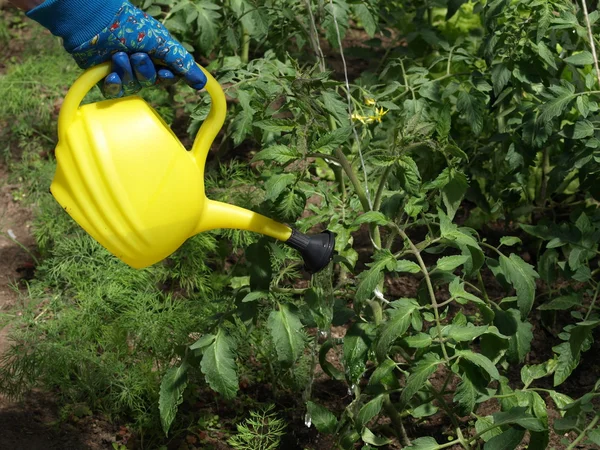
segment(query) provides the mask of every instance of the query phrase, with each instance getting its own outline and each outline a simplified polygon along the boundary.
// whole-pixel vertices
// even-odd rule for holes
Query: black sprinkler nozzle
[[[322,233],[314,235],[306,235],[292,228],[292,235],[285,243],[300,252],[305,264],[305,268],[309,273],[314,274],[326,267],[333,257],[335,241],[335,236],[332,232],[327,230]]]

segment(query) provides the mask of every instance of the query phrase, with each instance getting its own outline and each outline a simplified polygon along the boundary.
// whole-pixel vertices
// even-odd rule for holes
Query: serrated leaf
[[[431,346],[432,339],[430,335],[425,333],[418,333],[417,335],[409,336],[403,338],[403,342],[404,341],[408,347],[415,348],[425,348]]]
[[[464,115],[467,122],[475,134],[479,134],[483,128],[483,117],[485,113],[485,95],[474,89],[469,92],[463,91],[459,92],[457,103],[457,110]]]
[[[296,159],[300,156],[295,149],[282,145],[274,145],[264,149],[259,152],[253,157],[252,161],[274,161],[281,164],[284,164]]]
[[[544,103],[541,108],[541,113],[538,119],[543,123],[548,122],[554,118],[561,115],[565,109],[576,97],[574,85],[568,83],[560,86],[554,86],[551,90],[554,95],[550,99],[550,100]]]
[[[573,307],[580,306],[583,302],[580,294],[571,294],[569,295],[561,296],[553,299],[549,302],[540,305],[537,309],[542,310],[565,310],[569,309]]]
[[[581,120],[577,122],[576,121],[573,132],[572,139],[581,139],[592,136],[594,135],[595,129],[593,123],[587,120]]]
[[[359,412],[357,416],[357,423],[360,428],[367,425],[369,421],[378,415],[383,405],[383,395],[381,395],[376,397],[367,403],[363,405]]]
[[[517,325],[516,333],[511,336],[509,340],[508,359],[512,362],[523,362],[527,354],[531,348],[531,343],[533,339],[533,335],[532,331],[533,327],[529,322],[521,320],[519,313],[513,309],[506,311],[513,316],[513,318]]]
[[[204,54],[210,54],[217,41],[218,28],[217,24],[220,23],[221,14],[216,11],[213,4],[208,1],[194,2],[194,5],[198,13],[196,18],[197,26],[199,31],[198,44],[199,50]]]
[[[325,109],[330,113],[337,119],[340,124],[348,123],[349,117],[347,104],[343,101],[339,95],[328,90],[324,90],[321,95]]]
[[[444,329],[443,333],[449,337],[457,342],[469,342],[480,336],[488,331],[489,326],[471,326],[455,325],[451,325]]]
[[[375,348],[375,352],[379,360],[382,361],[387,357],[387,353],[392,343],[397,339],[403,336],[410,326],[413,312],[418,308],[418,303],[413,300],[404,299],[394,302],[394,307],[389,310],[390,318],[380,328],[377,341]]]
[[[452,256],[448,256],[438,259],[436,267],[438,270],[445,271],[452,271],[461,265],[462,265],[470,258],[464,255],[454,255]]]
[[[517,293],[517,303],[523,319],[529,314],[534,301],[536,288],[535,281],[539,276],[532,266],[524,261],[513,252],[508,259],[504,254],[499,257],[500,267],[507,280],[513,285]]]
[[[238,390],[239,385],[236,370],[235,358],[232,350],[233,346],[233,342],[220,327],[214,341],[210,346],[205,349],[201,363],[201,370],[211,388],[228,399],[234,398]]]
[[[541,41],[537,43],[538,47],[538,53],[541,58],[545,62],[550,66],[555,69],[557,69],[556,62],[555,64],[554,56],[552,53],[544,43],[545,42]]]
[[[586,119],[590,112],[590,101],[588,96],[586,95],[580,95],[579,97],[578,95],[576,102],[577,108],[583,117]]]
[[[288,132],[294,130],[295,126],[290,120],[286,119],[267,119],[263,120],[254,122],[254,126],[255,126],[269,132]]]
[[[311,151],[315,153],[322,153],[327,154],[349,140],[353,129],[349,126],[344,127],[338,128],[326,134],[318,139],[311,148]]]
[[[469,377],[467,373],[461,375],[461,380],[456,389],[454,396],[454,401],[460,406],[461,414],[468,415],[474,410],[479,393],[476,387]]]
[[[471,362],[481,368],[489,374],[491,378],[496,380],[500,379],[500,374],[491,360],[482,354],[476,353],[470,350],[460,350],[455,353],[465,359]]]
[[[391,375],[393,371],[396,367],[396,363],[392,360],[388,358],[381,362],[377,368],[373,372],[369,380],[369,386],[373,386],[382,383]]]
[[[525,430],[521,429],[509,428],[501,434],[492,438],[484,445],[483,450],[515,450],[521,442],[525,434]]]
[[[347,332],[344,338],[343,347],[344,364],[346,376],[350,384],[356,384],[365,371],[368,353],[372,341],[371,334],[371,325],[365,323],[355,322]]]
[[[353,227],[364,223],[373,223],[379,225],[387,225],[390,221],[384,214],[378,211],[369,211],[357,217],[357,218],[353,223]]]
[[[183,393],[187,387],[188,381],[187,373],[189,366],[187,362],[183,361],[179,367],[170,367],[162,378],[159,396],[159,408],[162,427],[166,436],[175,418],[179,406],[183,401]]]
[[[494,94],[497,96],[500,94],[510,79],[511,78],[511,74],[510,70],[506,66],[506,65],[501,63],[493,66],[491,73],[491,78],[494,90]]]
[[[275,200],[283,191],[287,187],[293,183],[296,179],[296,175],[289,173],[283,173],[281,174],[277,174],[269,177],[265,184],[265,188],[266,192],[265,198],[268,200]]]
[[[398,260],[395,266],[394,270],[397,272],[418,273],[422,271],[419,265],[414,262],[406,260]]]
[[[494,422],[495,425],[501,425],[516,424],[531,431],[543,431],[546,429],[539,419],[526,412],[527,407],[515,407],[511,409],[512,410],[500,412],[493,414]]]
[[[289,365],[293,364],[297,360],[304,348],[304,340],[301,331],[303,327],[299,317],[290,305],[278,303],[278,310],[271,311],[267,323],[269,329],[273,340],[279,361]]]
[[[442,362],[437,354],[431,353],[427,353],[414,367],[413,371],[409,376],[400,397],[401,402],[406,405],[417,392],[422,389],[428,379],[437,369]]]
[[[475,428],[477,433],[481,433],[485,430],[489,430],[481,435],[481,438],[486,442],[496,436],[502,434],[502,430],[498,427],[494,428],[489,428],[494,425],[492,416],[486,416],[484,417],[479,417],[475,423]]]
[[[546,363],[530,366],[524,365],[521,369],[521,380],[523,384],[527,386],[531,384],[534,380],[542,378],[549,375],[548,367]]]
[[[327,434],[334,434],[337,428],[338,421],[334,414],[324,407],[311,401],[307,401],[307,413],[315,426],[319,432]]]
[[[578,66],[590,65],[594,64],[594,59],[592,54],[588,51],[582,51],[582,52],[572,55],[564,59],[565,62]]]
[[[563,383],[570,375],[579,363],[579,359],[574,357],[571,351],[571,348],[569,342],[565,342],[557,346],[553,347],[553,351],[558,354],[557,365],[554,374],[554,379],[553,384],[555,387]]]

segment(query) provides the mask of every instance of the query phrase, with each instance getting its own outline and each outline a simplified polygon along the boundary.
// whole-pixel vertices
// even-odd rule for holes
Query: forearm
[[[43,0],[9,0],[9,2],[20,9],[25,10],[23,11],[28,11],[40,5],[45,1]]]

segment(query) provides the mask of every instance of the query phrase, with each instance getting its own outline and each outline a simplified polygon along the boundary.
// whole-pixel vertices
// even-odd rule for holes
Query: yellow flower
[[[371,120],[368,121],[371,122],[375,121],[381,123],[382,119],[381,121],[382,117],[389,111],[382,109],[384,108],[376,108],[375,111],[375,115],[372,115],[367,118]]]
[[[368,106],[374,106],[376,103],[374,99],[370,98],[365,98],[365,104]]]
[[[364,124],[372,122],[373,120],[371,117],[365,116],[355,113],[353,113],[351,117],[353,121],[354,120],[355,120],[359,121]]]

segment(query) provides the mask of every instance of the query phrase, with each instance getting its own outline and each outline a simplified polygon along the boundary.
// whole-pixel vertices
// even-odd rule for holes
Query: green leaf
[[[431,353],[427,353],[416,364],[413,371],[409,376],[400,397],[401,402],[406,405],[419,390],[423,388],[428,379],[437,369],[442,362],[437,354]]]
[[[546,428],[539,419],[534,417],[526,412],[527,407],[514,407],[508,411],[500,412],[493,414],[494,424],[500,426],[512,424],[516,424],[531,431],[544,431]]]
[[[593,123],[587,120],[580,120],[575,123],[573,133],[570,137],[573,139],[581,139],[592,136],[594,135],[595,129]]]
[[[274,342],[278,358],[278,360],[288,365],[290,365],[298,359],[304,348],[304,339],[301,331],[303,327],[299,318],[291,305],[278,303],[278,309],[270,312],[267,324]]]
[[[501,434],[492,438],[484,445],[483,450],[515,450],[521,442],[525,434],[525,430],[521,429],[510,428]]]
[[[216,11],[221,8],[207,0],[193,3],[198,13],[196,18],[197,28],[199,31],[198,46],[200,51],[204,54],[210,54],[217,41],[218,31],[218,25],[220,22],[221,14]]]
[[[505,236],[500,239],[500,244],[506,246],[512,246],[517,244],[521,244],[522,242],[520,238],[511,236]]]
[[[338,128],[326,134],[318,139],[314,144],[310,150],[315,153],[320,153],[329,154],[330,152],[348,141],[352,133],[352,129],[349,125],[344,127]]]
[[[509,340],[508,357],[509,361],[522,363],[531,348],[531,343],[533,339],[533,335],[532,331],[533,327],[528,321],[522,321],[517,311],[513,309],[506,311],[512,315],[517,325],[517,330],[515,334],[511,336]]]
[[[173,367],[169,368],[163,377],[161,384],[159,395],[159,408],[162,427],[166,436],[168,432],[175,418],[179,406],[183,401],[183,393],[187,387],[188,381],[187,372],[189,368],[188,363],[184,360],[179,367]]]
[[[393,371],[396,367],[396,363],[392,360],[388,358],[386,359],[374,370],[369,379],[369,386],[374,386],[378,384],[385,384],[387,379],[389,378]]]
[[[454,396],[454,401],[457,402],[460,408],[461,414],[468,415],[474,410],[479,393],[475,385],[471,380],[467,372],[461,375],[461,380],[456,389]]]
[[[211,388],[228,399],[234,398],[238,390],[239,385],[236,370],[235,358],[232,350],[233,344],[232,340],[226,335],[224,330],[219,328],[214,341],[204,352],[201,364],[201,370]]]
[[[593,429],[588,433],[588,437],[595,445],[600,446],[600,429]]]
[[[584,95],[580,95],[579,97],[578,95],[576,102],[577,108],[583,117],[586,119],[590,112],[590,101],[588,96]]]
[[[469,326],[455,325],[451,325],[444,330],[443,329],[443,334],[445,334],[450,338],[458,342],[469,342],[473,340],[488,331],[489,326]]]
[[[458,303],[463,304],[468,303],[466,302],[471,301],[477,304],[485,304],[485,302],[476,296],[466,291],[463,282],[461,282],[460,278],[456,277],[449,285],[449,289],[450,295],[456,299]]]
[[[358,278],[360,281],[356,292],[355,299],[359,302],[363,302],[373,297],[373,293],[378,284],[383,280],[383,270],[393,264],[395,264],[395,259],[391,253],[387,252],[381,256],[374,262],[370,266],[369,270],[361,272]]]
[[[559,410],[563,410],[566,406],[574,402],[574,399],[565,394],[560,393],[553,390],[549,390],[548,393],[552,399]],[[561,415],[564,415],[564,412],[561,412]]]
[[[295,149],[282,145],[274,145],[264,149],[259,152],[253,157],[252,161],[274,161],[281,164],[284,164],[296,159],[300,156]]]
[[[582,52],[572,55],[564,59],[565,62],[578,66],[590,65],[594,64],[594,59],[592,54],[588,51],[582,51]]]
[[[418,309],[418,304],[415,300],[409,299],[402,299],[397,301],[393,302],[393,308],[389,310],[390,317],[388,321],[383,324],[379,329],[379,333],[375,347],[375,352],[379,361],[383,361],[387,356],[388,351],[393,342],[398,338],[404,335],[410,325],[413,312]]]
[[[268,292],[264,291],[254,291],[249,293],[242,299],[242,303],[252,302],[257,300],[262,299],[268,298]]]
[[[293,131],[295,127],[294,123],[287,119],[264,119],[266,120],[257,121],[253,123],[253,125],[266,131],[271,132],[286,132]]]
[[[524,365],[521,369],[521,379],[523,384],[527,386],[531,384],[534,380],[542,378],[549,375],[548,367],[547,363],[543,363],[536,365],[530,366]]]
[[[571,84],[567,82],[563,82],[563,85],[550,87],[550,89],[554,95],[548,95],[549,100],[544,103],[541,108],[541,113],[538,119],[543,123],[548,122],[554,118],[561,115],[565,109],[576,96],[575,91],[575,87]]]
[[[368,354],[372,341],[372,325],[366,323],[356,322],[349,328],[344,338],[343,347],[344,363],[346,376],[350,384],[356,384],[365,371]]]
[[[374,435],[368,428],[364,428],[361,437],[364,442],[376,446],[381,446],[389,444],[391,440],[387,438]]]
[[[510,79],[511,77],[511,73],[504,63],[493,65],[491,73],[491,78],[494,90],[494,94],[497,96],[500,94]]]
[[[202,350],[210,345],[214,340],[215,336],[211,334],[208,334],[200,338],[193,344],[188,347],[192,350]]]
[[[420,266],[414,262],[406,260],[398,260],[395,266],[394,270],[397,272],[418,273],[422,271],[421,270]]]
[[[463,90],[459,92],[457,103],[457,108],[460,113],[463,114],[467,122],[475,134],[479,134],[483,128],[483,118],[485,114],[485,95],[475,89],[473,89],[469,92]]]
[[[449,173],[449,181],[442,189],[442,199],[446,207],[449,219],[453,219],[460,205],[469,185],[466,177],[463,173],[453,169],[451,169]]]
[[[563,383],[570,375],[579,363],[579,358],[577,358],[572,354],[569,342],[565,342],[553,347],[553,351],[558,354],[557,365],[554,374],[554,378],[553,385],[557,386]]]
[[[473,363],[484,370],[490,375],[492,379],[499,380],[500,375],[494,364],[485,356],[481,354],[473,352],[469,350],[460,350],[455,353],[465,359]]]
[[[377,23],[375,17],[371,13],[369,9],[365,3],[360,3],[353,5],[355,14],[360,21],[365,30],[369,37],[373,37],[376,31],[377,27]]]
[[[485,430],[489,430],[482,434],[481,438],[486,442],[498,435],[502,434],[500,427],[490,428],[494,425],[492,416],[487,416],[478,418],[475,424],[475,429],[477,433],[481,433]]]
[[[366,426],[370,420],[371,420],[379,414],[383,405],[383,395],[381,395],[376,397],[364,405],[360,410],[357,416],[357,423],[359,427]]]
[[[562,296],[552,299],[551,301],[539,306],[537,309],[542,310],[565,310],[569,309],[573,307],[580,306],[583,302],[581,295],[575,293],[568,295]]]
[[[501,269],[506,278],[514,287],[517,293],[517,303],[523,319],[529,314],[534,301],[536,288],[535,281],[539,276],[532,266],[524,261],[513,252],[508,259],[505,255],[501,255],[499,260]]]
[[[336,118],[339,124],[345,124],[349,122],[349,117],[347,103],[345,103],[337,93],[332,92],[328,90],[324,90],[321,95],[325,109],[330,113]]]
[[[415,348],[425,348],[431,346],[432,339],[430,335],[425,333],[418,333],[417,335],[409,336],[403,338],[403,342],[405,342],[408,347]]]
[[[268,200],[275,200],[282,193],[285,188],[295,182],[296,178],[296,175],[289,173],[283,173],[281,174],[277,174],[269,177],[265,184],[265,188],[266,192],[265,198]]]
[[[320,433],[331,434],[335,433],[338,425],[338,421],[334,414],[324,407],[311,401],[307,401],[307,413],[311,419],[312,422]]]
[[[538,53],[541,58],[545,62],[550,66],[555,69],[558,69],[554,60],[554,56],[552,53],[544,43],[545,42],[541,41],[537,44],[538,48]]]
[[[411,441],[411,445],[405,448],[407,449],[418,450],[436,450],[439,445],[435,439],[431,437],[421,437]]]
[[[466,262],[470,258],[464,255],[455,255],[451,256],[448,256],[438,259],[436,269],[443,271],[452,271],[458,267]]]
[[[380,212],[376,211],[369,211],[357,217],[357,218],[353,223],[352,227],[365,223],[373,223],[377,225],[381,225],[381,226],[389,224],[390,220],[386,216]]]

